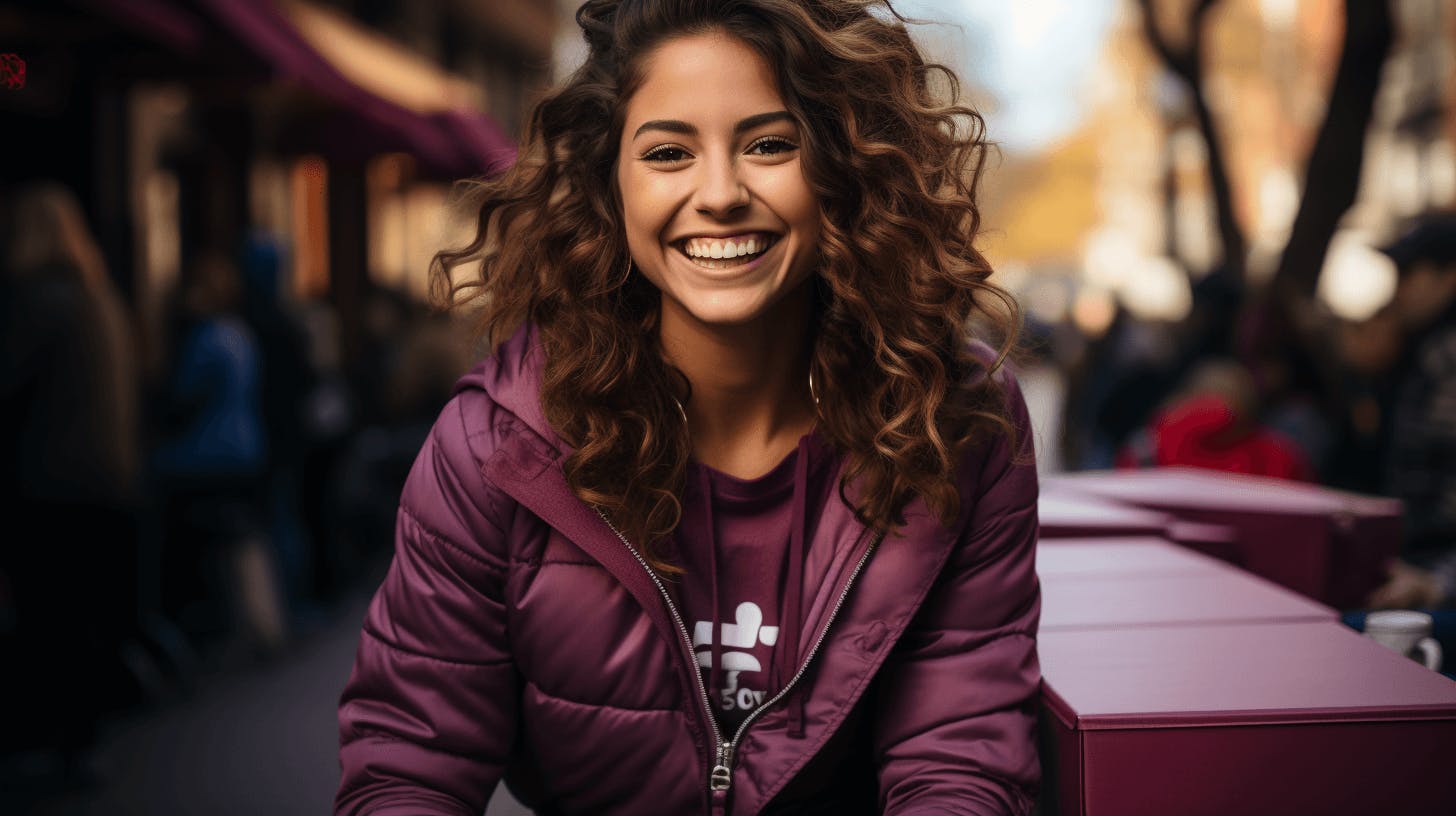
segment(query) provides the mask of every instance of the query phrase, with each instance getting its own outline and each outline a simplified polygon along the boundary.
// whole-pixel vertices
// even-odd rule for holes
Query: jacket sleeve
[[[484,480],[482,453],[489,453],[494,408],[484,393],[467,391],[456,397],[442,412],[411,469],[399,506],[394,559],[367,612],[355,663],[339,705],[342,774],[334,814],[481,814],[508,760],[516,729],[517,680],[508,650],[503,586],[506,575],[506,537],[513,504]]]
[[[964,509],[956,545],[928,597],[882,668],[873,716],[882,812],[893,816],[1030,814],[1040,777],[1034,734],[1041,676],[1035,647],[1041,598],[1033,560],[1038,527],[1036,504],[1038,490],[1029,420],[1019,389],[1007,376],[1009,417],[1016,427],[1016,454],[1004,437],[983,449],[980,472],[962,476]]]

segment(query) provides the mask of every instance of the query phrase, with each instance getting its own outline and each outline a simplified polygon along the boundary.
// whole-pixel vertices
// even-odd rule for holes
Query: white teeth
[[[742,242],[722,241],[710,239],[690,239],[684,244],[683,251],[690,257],[698,259],[731,259],[759,253],[768,249],[774,241],[770,238],[760,239],[755,237]]]

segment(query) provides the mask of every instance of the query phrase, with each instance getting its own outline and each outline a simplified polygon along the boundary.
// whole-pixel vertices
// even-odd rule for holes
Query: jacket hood
[[[555,432],[545,417],[540,397],[545,360],[545,352],[534,323],[526,321],[488,357],[476,365],[457,381],[454,390],[456,394],[469,390],[479,390],[487,393],[495,404],[511,413],[561,454],[569,453],[574,449]]]

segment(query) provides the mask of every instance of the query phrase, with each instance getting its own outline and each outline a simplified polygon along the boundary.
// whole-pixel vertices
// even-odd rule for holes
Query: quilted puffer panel
[[[679,711],[668,709],[628,709],[580,703],[550,695],[528,682],[522,691],[521,712],[526,751],[535,759],[535,769],[552,801],[538,803],[542,811],[623,816],[642,816],[644,812],[643,788],[650,780],[652,813],[691,814],[704,811],[707,772]]]
[[[553,531],[543,561],[512,581],[513,599],[510,622],[511,650],[522,675],[548,694],[569,700],[628,709],[675,709],[681,705],[673,651],[633,597],[599,565],[566,543]],[[577,553],[573,558],[555,560],[568,548]]]

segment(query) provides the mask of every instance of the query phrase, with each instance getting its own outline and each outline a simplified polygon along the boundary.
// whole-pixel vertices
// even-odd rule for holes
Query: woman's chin
[[[717,326],[726,328],[759,325],[772,329],[785,327],[774,325],[780,321],[796,326],[808,318],[805,311],[808,276],[804,274],[802,280],[785,279],[778,269],[761,269],[735,279],[703,281],[682,275],[662,288],[663,317],[667,320],[679,319],[707,326]]]
[[[765,318],[768,308],[757,298],[743,298],[723,297],[704,302],[681,304],[685,316],[700,324],[727,328],[748,325]]]

